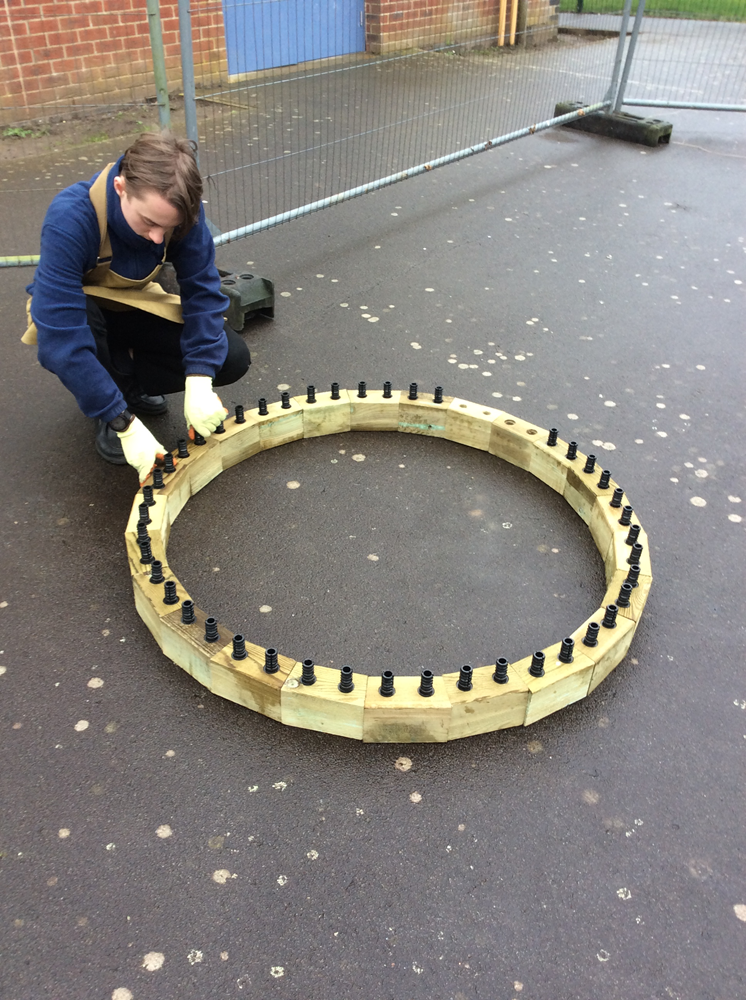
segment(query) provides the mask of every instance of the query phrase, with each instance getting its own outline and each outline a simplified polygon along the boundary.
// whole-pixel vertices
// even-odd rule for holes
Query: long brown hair
[[[198,220],[203,190],[202,180],[195,158],[196,147],[192,141],[180,138],[167,131],[157,133],[143,133],[124,153],[120,173],[125,179],[128,193],[135,197],[140,197],[147,191],[155,191],[179,211],[182,220],[174,236],[184,236]]]

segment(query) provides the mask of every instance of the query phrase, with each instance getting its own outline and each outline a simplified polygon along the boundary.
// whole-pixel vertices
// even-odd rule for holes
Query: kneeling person
[[[166,413],[166,394],[185,391],[184,410],[188,430],[209,437],[227,413],[213,387],[233,383],[247,372],[251,359],[245,343],[223,320],[229,301],[221,291],[213,244],[202,205],[202,184],[192,144],[167,133],[141,135],[119,159],[89,181],[77,183],[57,194],[50,206],[42,228],[40,262],[29,291],[29,327],[23,340],[37,345],[40,364],[55,374],[73,394],[84,415],[97,419],[96,451],[112,464],[132,464],[143,481],[166,450],[136,416]],[[154,281],[164,262],[173,263],[181,295],[169,295]]]

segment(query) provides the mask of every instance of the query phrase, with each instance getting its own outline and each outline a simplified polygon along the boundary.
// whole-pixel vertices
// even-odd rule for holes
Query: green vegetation
[[[36,130],[32,128],[17,126],[12,126],[4,129],[2,134],[3,138],[25,138],[32,137],[36,138],[46,134],[46,130]]]
[[[746,21],[746,3],[742,0],[647,0],[645,10],[646,15],[666,17],[742,22]],[[621,13],[623,8],[623,0],[583,0],[583,13]],[[561,11],[565,13],[577,12],[577,0],[561,0]],[[634,14],[637,4],[633,0],[632,13]]]
[[[85,141],[89,143],[95,143],[105,141],[109,139],[109,135],[105,132],[100,132],[87,137]]]

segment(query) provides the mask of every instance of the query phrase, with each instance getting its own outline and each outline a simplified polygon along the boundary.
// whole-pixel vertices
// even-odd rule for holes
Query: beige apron
[[[96,266],[83,276],[82,291],[97,301],[99,305],[116,311],[138,309],[177,323],[183,323],[180,296],[168,293],[154,281],[165,261],[167,249],[173,230],[166,230],[162,260],[149,275],[142,279],[132,279],[124,277],[111,270],[112,252],[107,223],[107,194],[106,187],[109,174],[115,164],[111,163],[103,170],[90,188],[89,196],[97,215],[100,235],[100,244]],[[32,345],[37,343],[37,328],[31,316],[31,296],[25,305],[28,325],[22,339],[23,343]]]

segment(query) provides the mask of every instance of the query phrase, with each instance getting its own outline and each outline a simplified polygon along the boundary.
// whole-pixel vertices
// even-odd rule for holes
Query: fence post
[[[646,0],[638,0],[638,5],[634,22],[633,29],[627,53],[620,83],[613,109],[615,113],[620,111],[623,103],[623,99],[627,84],[633,58],[635,52],[637,39],[645,8]]]
[[[612,104],[615,100],[624,49],[626,42],[626,34],[629,21],[632,0],[625,0],[622,17],[622,21],[610,86],[605,96],[604,101]]]
[[[147,8],[148,20],[159,116],[159,123],[162,129],[170,128],[170,110],[161,22],[159,4],[159,0],[147,0]]]
[[[184,99],[185,125],[187,137],[198,146],[198,130],[196,108],[195,80],[192,35],[190,0],[178,0],[182,81]]]

